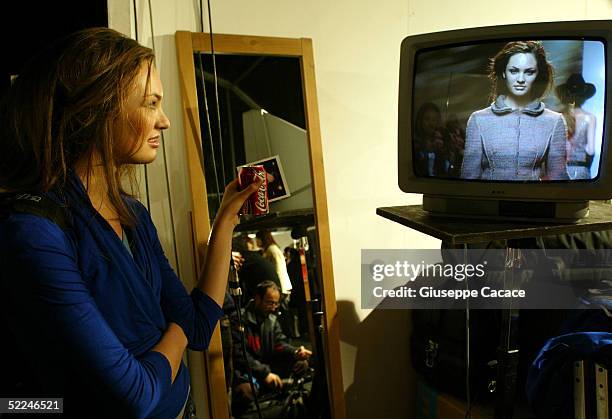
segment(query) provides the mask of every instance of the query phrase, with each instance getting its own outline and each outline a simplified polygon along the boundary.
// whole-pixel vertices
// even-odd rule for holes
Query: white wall
[[[366,248],[434,248],[440,246],[438,241],[374,215],[376,207],[420,203],[420,196],[402,194],[397,186],[396,138],[398,66],[400,41],[409,34],[474,26],[554,20],[611,19],[612,7],[610,0],[558,0],[501,2],[478,0],[455,2],[448,0],[391,0],[381,1],[357,0],[212,0],[213,32],[269,36],[306,37],[313,39],[336,289],[341,325],[343,373],[347,396],[348,418],[406,418],[412,416],[410,402],[414,389],[408,361],[409,315],[404,311],[370,311],[360,309],[360,250]],[[173,34],[177,30],[199,30],[198,1],[189,0],[152,0],[158,62],[165,88],[165,106],[173,125],[166,136],[175,207],[180,211],[188,211],[187,186],[184,167],[183,134]],[[152,207],[165,246],[170,246],[172,236],[167,214],[168,199],[162,189],[156,192]],[[137,0],[137,13],[142,42],[151,45],[147,0]],[[186,276],[191,257],[188,239],[180,240],[179,259]],[[187,227],[184,221],[175,217],[179,233],[184,235]],[[209,30],[206,18],[205,31]]]

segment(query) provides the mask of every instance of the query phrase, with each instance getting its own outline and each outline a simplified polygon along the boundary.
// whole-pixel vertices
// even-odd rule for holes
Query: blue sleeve
[[[119,340],[101,314],[81,275],[77,262],[75,249],[69,238],[57,225],[46,219],[28,214],[13,215],[4,225],[4,258],[7,270],[20,279],[17,295],[24,290],[30,295],[22,295],[24,301],[30,301],[41,310],[42,318],[35,324],[23,324],[34,333],[40,327],[52,327],[54,339],[78,364],[85,377],[89,375],[107,387],[109,393],[118,399],[108,403],[126,405],[134,417],[146,417],[169,392],[171,387],[171,368],[169,362],[161,353],[150,351],[138,357],[132,356]],[[44,342],[40,342],[41,350],[45,350]]]
[[[156,230],[150,217],[144,206],[141,206],[141,219],[147,229],[154,248],[155,255],[160,266],[162,282],[161,289],[161,306],[167,321],[177,323],[183,330],[188,340],[188,348],[201,351],[207,349],[218,321],[223,316],[223,310],[215,301],[196,287],[189,294],[169,263],[161,246]]]

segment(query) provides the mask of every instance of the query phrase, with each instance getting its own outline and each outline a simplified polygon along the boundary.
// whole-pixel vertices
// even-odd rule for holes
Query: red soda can
[[[264,179],[258,190],[250,196],[244,203],[241,212],[245,215],[264,215],[269,213],[269,207],[267,193],[267,177],[265,169],[263,165],[253,165],[249,166],[240,166],[238,172],[239,184],[241,191],[258,178]]]

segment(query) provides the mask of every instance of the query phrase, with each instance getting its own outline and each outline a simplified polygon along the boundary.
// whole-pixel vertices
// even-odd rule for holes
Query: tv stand
[[[496,240],[505,240],[507,247],[506,269],[512,271],[515,263],[520,256],[521,239],[551,235],[569,234],[612,229],[612,205],[594,201],[590,203],[590,216],[570,224],[559,222],[555,224],[535,223],[531,217],[529,223],[506,222],[486,220],[475,221],[471,220],[462,221],[457,218],[447,219],[432,216],[419,205],[377,208],[376,213],[383,217],[454,245],[464,245],[467,250],[467,244],[484,243]],[[512,326],[514,309],[510,303],[503,311],[499,340],[497,391],[497,398],[495,412],[495,419],[511,419],[513,415],[514,402],[516,390],[516,372],[519,354],[519,350],[516,338],[519,329]],[[466,353],[470,354],[469,341],[469,327],[466,327],[467,343]],[[470,410],[471,402],[468,384],[467,389],[468,413]],[[469,326],[469,307],[466,311],[466,326]],[[469,356],[467,360],[468,371],[470,371]]]
[[[471,218],[506,221],[548,222],[563,223],[575,223],[589,214],[589,201],[565,201],[561,202],[545,201],[522,201],[495,199],[458,198],[445,196],[429,195],[423,195],[423,209],[433,216]]]

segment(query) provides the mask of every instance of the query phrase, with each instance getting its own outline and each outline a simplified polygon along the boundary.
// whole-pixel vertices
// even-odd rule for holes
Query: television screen
[[[603,143],[606,64],[605,43],[600,39],[528,39],[505,41],[480,41],[421,49],[415,53],[413,72],[412,109],[412,167],[415,177],[457,179],[478,182],[546,183],[555,182],[592,182],[599,177]]]

